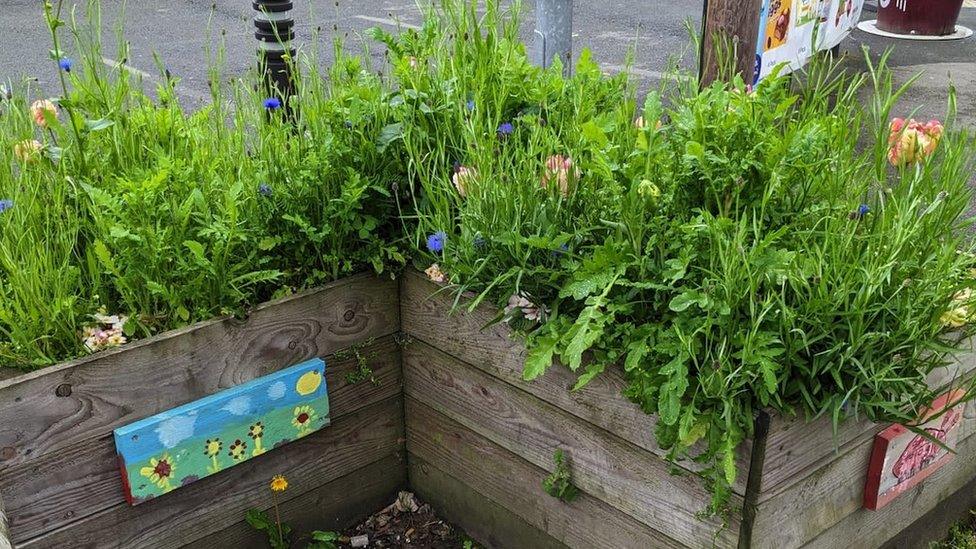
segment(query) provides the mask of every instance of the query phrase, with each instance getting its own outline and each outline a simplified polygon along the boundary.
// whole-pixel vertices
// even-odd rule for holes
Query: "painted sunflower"
[[[246,459],[246,452],[247,444],[238,438],[235,442],[230,445],[229,450],[229,454],[234,460],[239,461]]]
[[[222,441],[218,438],[213,439],[207,439],[205,443],[205,449],[204,451],[205,455],[212,458],[218,454],[219,454],[222,449]]]
[[[158,459],[154,457],[150,459],[150,465],[140,469],[140,474],[147,478],[165,492],[169,492],[172,488],[170,482],[175,470],[175,466],[171,458],[168,453],[165,453]]]
[[[292,423],[299,431],[301,435],[307,434],[311,428],[313,422],[317,416],[314,409],[307,405],[303,405],[295,408]]]

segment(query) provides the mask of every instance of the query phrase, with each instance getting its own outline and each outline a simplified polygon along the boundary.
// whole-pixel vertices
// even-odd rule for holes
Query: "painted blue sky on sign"
[[[327,389],[324,376],[325,364],[321,359],[314,359],[170,410],[146,418],[115,430],[115,440],[118,453],[129,463],[145,459],[174,448],[182,442],[215,431],[228,424],[247,422],[249,418],[259,418],[274,410],[300,405],[326,395]],[[328,409],[317,411],[323,418],[328,416]]]

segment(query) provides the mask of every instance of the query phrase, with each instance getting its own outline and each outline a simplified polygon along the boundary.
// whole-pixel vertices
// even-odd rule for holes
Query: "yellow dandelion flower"
[[[275,475],[272,479],[270,485],[271,490],[275,492],[280,492],[285,491],[288,487],[288,483],[286,479],[283,475]]]

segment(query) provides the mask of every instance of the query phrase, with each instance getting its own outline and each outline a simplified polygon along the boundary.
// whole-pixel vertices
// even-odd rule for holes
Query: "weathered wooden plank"
[[[866,513],[896,517],[888,514],[887,507],[879,511],[867,511],[862,509],[866,477],[874,438],[867,438],[845,447],[842,453],[824,466],[761,504],[754,526],[753,547],[782,549],[801,546],[851,516]],[[963,454],[968,446],[970,453],[975,443],[970,440],[976,428],[976,403],[969,402],[959,429],[959,451],[954,460],[966,460]],[[921,484],[940,491],[939,472]],[[912,489],[894,501],[911,500],[919,489]],[[889,534],[894,534],[905,521],[889,522]]]
[[[710,498],[701,480],[693,475],[674,475],[668,464],[659,457],[454,358],[419,341],[413,341],[403,349],[405,393],[543,469],[553,470],[553,452],[561,448],[571,457],[575,474],[574,481],[582,490],[676,540],[690,546],[710,546],[713,541],[720,547],[735,546],[740,521],[737,516],[730,517],[730,525],[724,528],[717,518],[699,519],[696,515],[705,508]],[[742,497],[733,496],[731,504],[735,510],[742,507]]]
[[[767,445],[767,453],[763,471],[761,502],[767,500],[816,471],[837,457],[849,444],[862,443],[887,425],[876,424],[863,418],[857,419],[852,418],[840,424],[835,437],[830,418],[822,418],[809,422],[799,418],[787,418],[773,413]],[[958,386],[963,379],[968,379],[976,369],[976,355],[972,351],[972,342],[968,342],[953,364],[936,370],[929,376],[927,382],[930,387],[943,387]]]
[[[960,442],[955,457],[950,463],[879,511],[871,511],[860,508],[849,514],[841,521],[812,540],[806,547],[830,549],[838,547],[853,547],[869,549],[881,546],[905,527],[913,523],[976,477],[976,436],[969,436]],[[944,536],[943,532],[929,532],[934,537]],[[777,543],[776,548],[788,547]]]
[[[410,335],[489,374],[662,457],[668,454],[657,443],[654,436],[657,417],[646,414],[636,405],[621,395],[626,383],[621,369],[610,369],[579,391],[570,392],[576,381],[576,374],[557,364],[531,383],[521,380],[526,350],[521,343],[513,339],[507,325],[495,324],[485,328],[497,315],[493,307],[483,306],[473,311],[449,314],[454,295],[414,271],[407,271],[402,280],[401,292],[403,324]],[[744,495],[752,442],[746,442],[739,448],[737,461],[740,474],[733,488],[737,494]],[[687,459],[676,462],[678,466],[689,471],[701,471],[702,465]]]
[[[111,433],[99,437],[82,440],[57,452],[46,454],[22,464],[0,471],[0,491],[5,497],[15,540],[22,541],[109,508],[124,501]],[[400,394],[402,382],[399,347],[392,335],[374,341],[358,351],[368,358],[375,382],[350,383],[346,376],[355,372],[359,366],[356,356],[327,357],[326,379],[330,392],[330,404],[334,419]]]
[[[798,482],[802,481],[806,474],[810,474],[838,457],[840,452],[849,445],[872,437],[879,426],[865,419],[849,419],[840,424],[835,437],[830,418],[822,417],[809,422],[801,418],[786,418],[773,412],[767,444],[765,461],[762,477],[762,491],[759,498],[760,503],[767,500]]]
[[[361,274],[321,288],[258,306],[245,321],[229,318],[205,322],[116,349],[0,382],[0,476],[9,468],[63,449],[81,441],[102,436],[117,427],[316,356],[323,356],[373,337],[387,336],[400,330],[397,282]]]
[[[10,539],[10,535],[8,527],[6,514],[2,496],[0,494],[0,549],[12,549],[12,545]]]
[[[315,488],[299,496],[280,503],[279,508],[283,521],[293,528],[292,541],[299,547],[310,538],[311,531],[339,531],[352,526],[393,501],[398,491],[407,487],[403,455],[396,454],[388,456],[331,482]],[[259,533],[242,520],[225,529],[215,532],[186,545],[183,549],[198,549],[266,547],[266,539],[263,533]],[[273,507],[264,510],[273,517]]]
[[[908,548],[929,549],[932,542],[943,540],[950,529],[956,522],[972,519],[972,509],[976,508],[976,475],[969,482],[959,488],[949,497],[941,500],[931,509],[882,545],[882,549],[904,549]]]
[[[179,547],[239,522],[248,508],[270,506],[269,480],[273,474],[283,474],[289,479],[291,497],[297,497],[392,454],[403,453],[403,403],[399,396],[336,419],[330,427],[294,442],[279,451],[270,452],[174,493],[161,496],[136,507],[120,504],[18,545],[22,548],[144,548],[162,549]]]
[[[481,546],[491,549],[529,548],[534,549],[565,549],[565,545],[525,521],[521,517],[475,491],[471,487],[417,456],[408,454],[408,469],[411,487],[420,498],[431,505],[437,514],[462,529]]]
[[[407,447],[412,459],[418,458],[442,471],[450,471],[451,476],[569,547],[589,548],[596,547],[639,547],[676,548],[684,546],[583,491],[572,503],[566,503],[546,494],[541,485],[548,472],[535,466],[424,404],[408,397],[406,401]]]

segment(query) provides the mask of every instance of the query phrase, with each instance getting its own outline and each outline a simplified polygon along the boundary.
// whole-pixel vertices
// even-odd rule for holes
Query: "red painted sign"
[[[915,486],[951,460],[954,454],[945,447],[954,448],[963,416],[964,406],[961,402],[966,392],[962,390],[955,390],[941,396],[935,400],[916,427],[925,432],[927,436],[915,432],[900,424],[893,425],[876,435],[870,460],[864,498],[864,507],[870,510],[880,509],[906,491]]]

